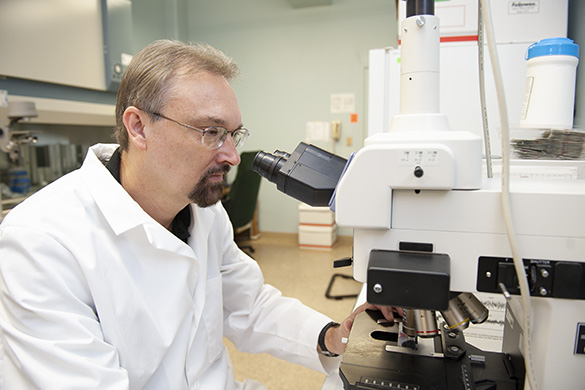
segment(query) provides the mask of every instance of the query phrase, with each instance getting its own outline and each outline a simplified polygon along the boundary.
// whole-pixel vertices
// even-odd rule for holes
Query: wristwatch
[[[328,323],[321,331],[319,335],[318,342],[318,346],[320,347],[321,351],[322,354],[328,357],[336,357],[340,355],[333,353],[328,350],[327,349],[325,345],[325,335],[329,328],[333,327],[335,328],[340,326],[340,324],[336,322],[332,321],[333,322]]]

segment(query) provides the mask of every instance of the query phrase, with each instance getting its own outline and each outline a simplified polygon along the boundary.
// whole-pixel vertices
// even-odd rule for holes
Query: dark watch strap
[[[329,323],[321,330],[321,331],[319,335],[318,342],[318,346],[320,347],[321,351],[322,354],[328,357],[336,357],[340,355],[328,351],[325,345],[325,335],[329,328],[334,327],[338,327],[341,325],[338,323],[333,321]]]

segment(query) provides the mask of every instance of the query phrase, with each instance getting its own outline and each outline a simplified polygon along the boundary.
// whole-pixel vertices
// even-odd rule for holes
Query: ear
[[[129,142],[136,146],[139,150],[147,150],[147,143],[145,129],[146,122],[148,119],[148,114],[134,106],[130,106],[124,111],[123,118],[123,122],[128,134]]]

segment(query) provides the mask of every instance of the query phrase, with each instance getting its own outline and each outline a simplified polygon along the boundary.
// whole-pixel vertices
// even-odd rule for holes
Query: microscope
[[[503,180],[482,177],[482,139],[469,132],[451,131],[446,116],[440,113],[438,105],[439,67],[439,20],[434,14],[434,2],[407,0],[407,17],[402,26],[401,96],[400,113],[393,118],[389,130],[366,138],[363,147],[347,160],[311,145],[300,143],[293,152],[258,153],[254,161],[254,170],[277,186],[280,191],[313,206],[329,206],[335,211],[337,225],[353,228],[353,254],[350,261],[355,279],[365,284],[368,303],[404,307],[404,316],[393,323],[386,322],[379,313],[367,311],[356,317],[340,367],[340,374],[345,389],[475,390],[560,389],[583,389],[585,379],[585,180],[547,182],[530,179]],[[507,297],[502,352],[483,351],[465,341],[465,329],[485,322],[490,313],[475,296],[475,292],[502,293]]]

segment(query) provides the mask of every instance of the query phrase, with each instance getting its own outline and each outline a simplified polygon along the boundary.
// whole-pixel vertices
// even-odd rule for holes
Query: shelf
[[[113,126],[115,123],[115,106],[113,105],[73,101],[33,97],[10,95],[8,98],[9,102],[26,101],[31,101],[35,103],[38,116],[29,120],[29,123],[71,125],[100,126]],[[7,107],[0,107],[0,125],[4,121],[7,115]]]

